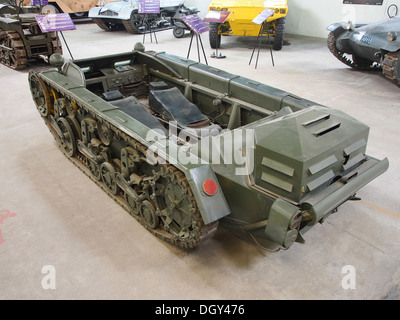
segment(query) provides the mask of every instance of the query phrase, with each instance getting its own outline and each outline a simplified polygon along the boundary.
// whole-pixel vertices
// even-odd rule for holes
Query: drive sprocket
[[[192,248],[209,238],[216,230],[217,223],[213,223],[208,226],[205,226],[193,193],[184,174],[171,165],[164,165],[155,184],[155,202],[165,229],[175,237],[175,242],[178,246]],[[209,234],[208,229],[213,231]]]

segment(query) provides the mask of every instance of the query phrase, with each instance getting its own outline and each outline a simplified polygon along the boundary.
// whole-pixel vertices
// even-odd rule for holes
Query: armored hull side
[[[189,60],[163,53],[136,51],[127,53],[63,63],[54,58],[58,70],[30,72],[29,79],[32,95],[39,112],[65,155],[85,172],[151,232],[178,246],[192,248],[200,244],[215,233],[219,222],[246,232],[258,238],[274,242],[279,247],[289,248],[295,241],[303,241],[303,234],[355,195],[358,190],[387,170],[387,158],[381,161],[365,155],[370,128],[344,113],[325,107],[275,88]]]

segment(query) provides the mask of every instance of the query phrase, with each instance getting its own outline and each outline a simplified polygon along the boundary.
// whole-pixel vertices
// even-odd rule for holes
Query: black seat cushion
[[[168,130],[166,130],[162,124],[155,116],[151,115],[139,101],[135,97],[131,96],[130,97],[123,99],[109,102],[113,105],[117,107],[122,111],[128,115],[142,123],[146,126],[152,129],[161,129],[168,137]]]
[[[159,114],[163,115],[167,121],[176,121],[181,127],[186,127],[192,124],[207,120],[209,119],[203,114],[201,112],[196,105],[187,100],[185,96],[181,92],[178,88],[175,87],[170,89],[156,91],[154,90],[150,91],[149,101],[149,105],[152,110]]]
[[[118,90],[114,90],[112,91],[105,92],[102,94],[102,98],[107,101],[112,101],[120,99],[124,98],[123,97],[122,93]]]

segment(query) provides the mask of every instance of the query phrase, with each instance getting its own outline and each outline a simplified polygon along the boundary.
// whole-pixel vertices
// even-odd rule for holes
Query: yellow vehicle
[[[286,16],[288,12],[287,0],[212,0],[208,11],[230,11],[231,13],[225,22],[221,23],[215,22],[210,22],[210,27],[209,36],[210,44],[213,49],[219,48],[221,44],[221,35],[228,36],[259,36],[261,25],[251,22],[266,9],[272,9],[276,12],[267,19],[267,23],[263,25],[262,35],[269,35],[274,37],[273,50],[281,50],[283,46],[286,20]]]

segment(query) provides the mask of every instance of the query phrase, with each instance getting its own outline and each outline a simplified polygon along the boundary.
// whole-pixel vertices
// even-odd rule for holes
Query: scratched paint
[[[2,225],[7,218],[11,218],[16,216],[16,214],[14,213],[12,213],[8,210],[1,210],[0,213],[0,225]],[[0,245],[1,245],[6,241],[3,238],[2,234],[2,230],[0,228]]]

